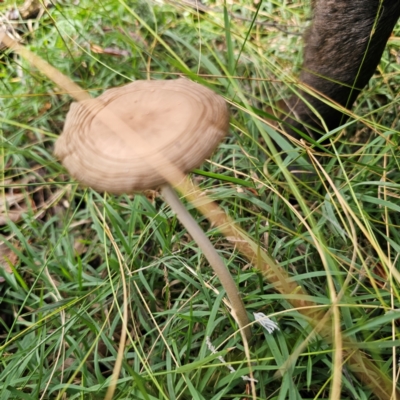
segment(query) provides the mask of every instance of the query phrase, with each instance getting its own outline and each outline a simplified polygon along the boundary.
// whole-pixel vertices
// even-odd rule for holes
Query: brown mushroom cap
[[[153,188],[166,183],[165,172],[171,164],[181,171],[185,173],[198,166],[210,155],[229,130],[229,116],[226,103],[223,98],[204,86],[185,79],[163,81],[136,81],[122,87],[110,89],[97,98],[72,104],[66,119],[63,133],[56,142],[55,152],[72,176],[82,183],[97,190],[113,193],[125,193]],[[173,183],[175,178],[171,176],[167,179]],[[138,144],[146,144],[144,148]]]

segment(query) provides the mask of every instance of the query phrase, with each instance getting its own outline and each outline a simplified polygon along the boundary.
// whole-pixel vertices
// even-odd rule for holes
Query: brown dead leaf
[[[95,44],[91,43],[90,46],[91,51],[94,53],[98,54],[102,54],[104,53],[104,49],[101,47]]]
[[[35,18],[40,14],[44,12],[43,4],[46,8],[50,3],[49,1],[35,0],[26,0],[22,6],[19,9],[20,14],[23,19],[28,19]]]
[[[83,237],[79,237],[74,240],[74,250],[76,255],[80,256],[85,253],[86,253],[87,249],[87,246],[85,245],[85,241]]]
[[[382,289],[386,287],[389,280],[386,272],[382,265],[379,263],[378,263],[374,266],[373,271],[374,273],[382,279],[383,280],[375,280],[376,285]]]
[[[151,203],[153,205],[155,204],[155,200],[159,195],[157,191],[156,190],[152,190],[148,189],[150,190],[145,190],[143,193],[145,196]]]
[[[27,212],[27,206],[25,203],[25,194],[21,193],[14,193],[14,191],[5,192],[4,196],[0,197],[0,225],[6,225],[10,221],[14,222],[18,222],[21,218],[23,213]]]
[[[249,191],[255,196],[259,197],[259,194],[256,189],[249,187],[244,188],[248,191]]]
[[[109,47],[103,48],[100,46],[96,44],[90,43],[90,48],[93,53],[100,54],[106,54],[108,55],[121,57],[124,56],[129,56],[130,52],[126,50],[115,47]]]
[[[21,220],[22,216],[23,213],[27,211],[26,207],[25,209],[21,209],[17,211],[8,211],[5,213],[0,214],[0,225],[7,225],[9,221],[13,222],[17,222]]]
[[[116,47],[107,47],[105,48],[104,49],[104,54],[121,57],[124,56],[126,57],[130,55],[130,53],[128,50],[120,49]]]
[[[5,245],[4,242],[0,242],[0,269],[11,275],[12,271],[11,265],[13,266],[18,262],[18,258],[16,254]],[[0,276],[0,283],[4,282],[5,280],[4,278]]]
[[[46,202],[52,199],[47,188],[41,185],[35,185],[38,181],[42,173],[41,167],[32,166],[32,173],[24,176],[20,179],[5,179],[4,184],[4,192],[0,193],[0,225],[6,225],[9,221],[18,222],[23,218],[23,214],[29,211],[35,212],[41,208],[47,209],[47,205]],[[37,218],[40,214],[36,214]]]
[[[39,110],[39,111],[38,115],[40,116],[44,114],[49,110],[50,110],[52,106],[50,102],[46,102]]]
[[[12,192],[10,193],[6,193],[4,197],[0,197],[0,210],[4,210],[7,206],[11,207],[19,203],[24,199],[25,195],[22,193],[16,193]]]

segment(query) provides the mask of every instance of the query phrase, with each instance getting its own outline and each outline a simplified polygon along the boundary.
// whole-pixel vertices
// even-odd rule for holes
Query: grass
[[[122,367],[113,399],[388,399],[398,380],[399,238],[398,100],[399,68],[396,59],[399,31],[393,34],[378,71],[355,106],[346,125],[333,135],[328,155],[320,166],[317,147],[306,147],[318,174],[306,182],[297,181],[285,168],[305,152],[305,147],[279,136],[266,119],[280,100],[297,88],[296,76],[301,62],[301,35],[307,24],[309,5],[301,2],[266,1],[256,6],[234,2],[224,11],[223,3],[206,3],[216,11],[202,13],[178,3],[112,0],[93,2],[81,0],[76,4],[58,4],[40,19],[19,29],[26,46],[95,95],[110,87],[126,83],[133,79],[166,79],[182,74],[213,88],[231,103],[231,134],[212,157],[191,178],[226,211],[256,244],[290,276],[299,288],[286,294],[260,260],[249,261],[239,241],[225,236],[190,204],[186,204],[225,260],[242,294],[248,313],[263,312],[280,326],[272,335],[254,323],[249,359],[218,282],[201,253],[156,191],[115,197],[79,187],[52,155],[54,141],[61,132],[71,98],[36,69],[10,52],[0,57],[1,186],[0,219],[1,224],[0,313],[0,399],[104,399],[119,352],[123,351]],[[377,381],[372,373],[362,376],[361,364],[374,364],[377,372],[394,383]],[[123,303],[128,304],[127,339],[122,351],[119,345],[124,326]],[[271,139],[277,140],[286,153],[277,154]],[[240,377],[252,375],[257,381],[253,385]],[[219,355],[237,371],[233,374]],[[217,354],[206,344],[209,338]]]

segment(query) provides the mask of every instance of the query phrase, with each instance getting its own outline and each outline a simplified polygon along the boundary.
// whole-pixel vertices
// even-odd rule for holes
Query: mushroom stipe
[[[186,79],[164,81],[137,81],[121,87],[107,90],[97,98],[73,103],[67,116],[62,134],[56,142],[55,152],[72,176],[85,185],[97,190],[116,194],[136,192],[161,186],[161,191],[165,200],[171,207],[203,252],[219,279],[229,298],[234,316],[247,338],[251,337],[248,317],[235,283],[223,260],[219,255],[205,234],[188,212],[170,185],[177,185],[183,178],[183,174],[200,165],[214,150],[229,130],[229,114],[226,101],[209,89]]]

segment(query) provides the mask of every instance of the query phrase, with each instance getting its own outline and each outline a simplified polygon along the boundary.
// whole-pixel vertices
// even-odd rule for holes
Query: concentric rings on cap
[[[153,188],[166,183],[166,171],[175,170],[170,165],[185,173],[198,166],[209,156],[227,133],[229,128],[229,115],[226,102],[211,90],[201,85],[185,79],[163,81],[136,81],[122,87],[107,90],[98,98],[72,104],[66,119],[63,133],[56,142],[55,153],[72,176],[85,185],[100,191],[106,191],[112,193],[126,193]],[[174,176],[168,176],[168,181],[174,181]]]

